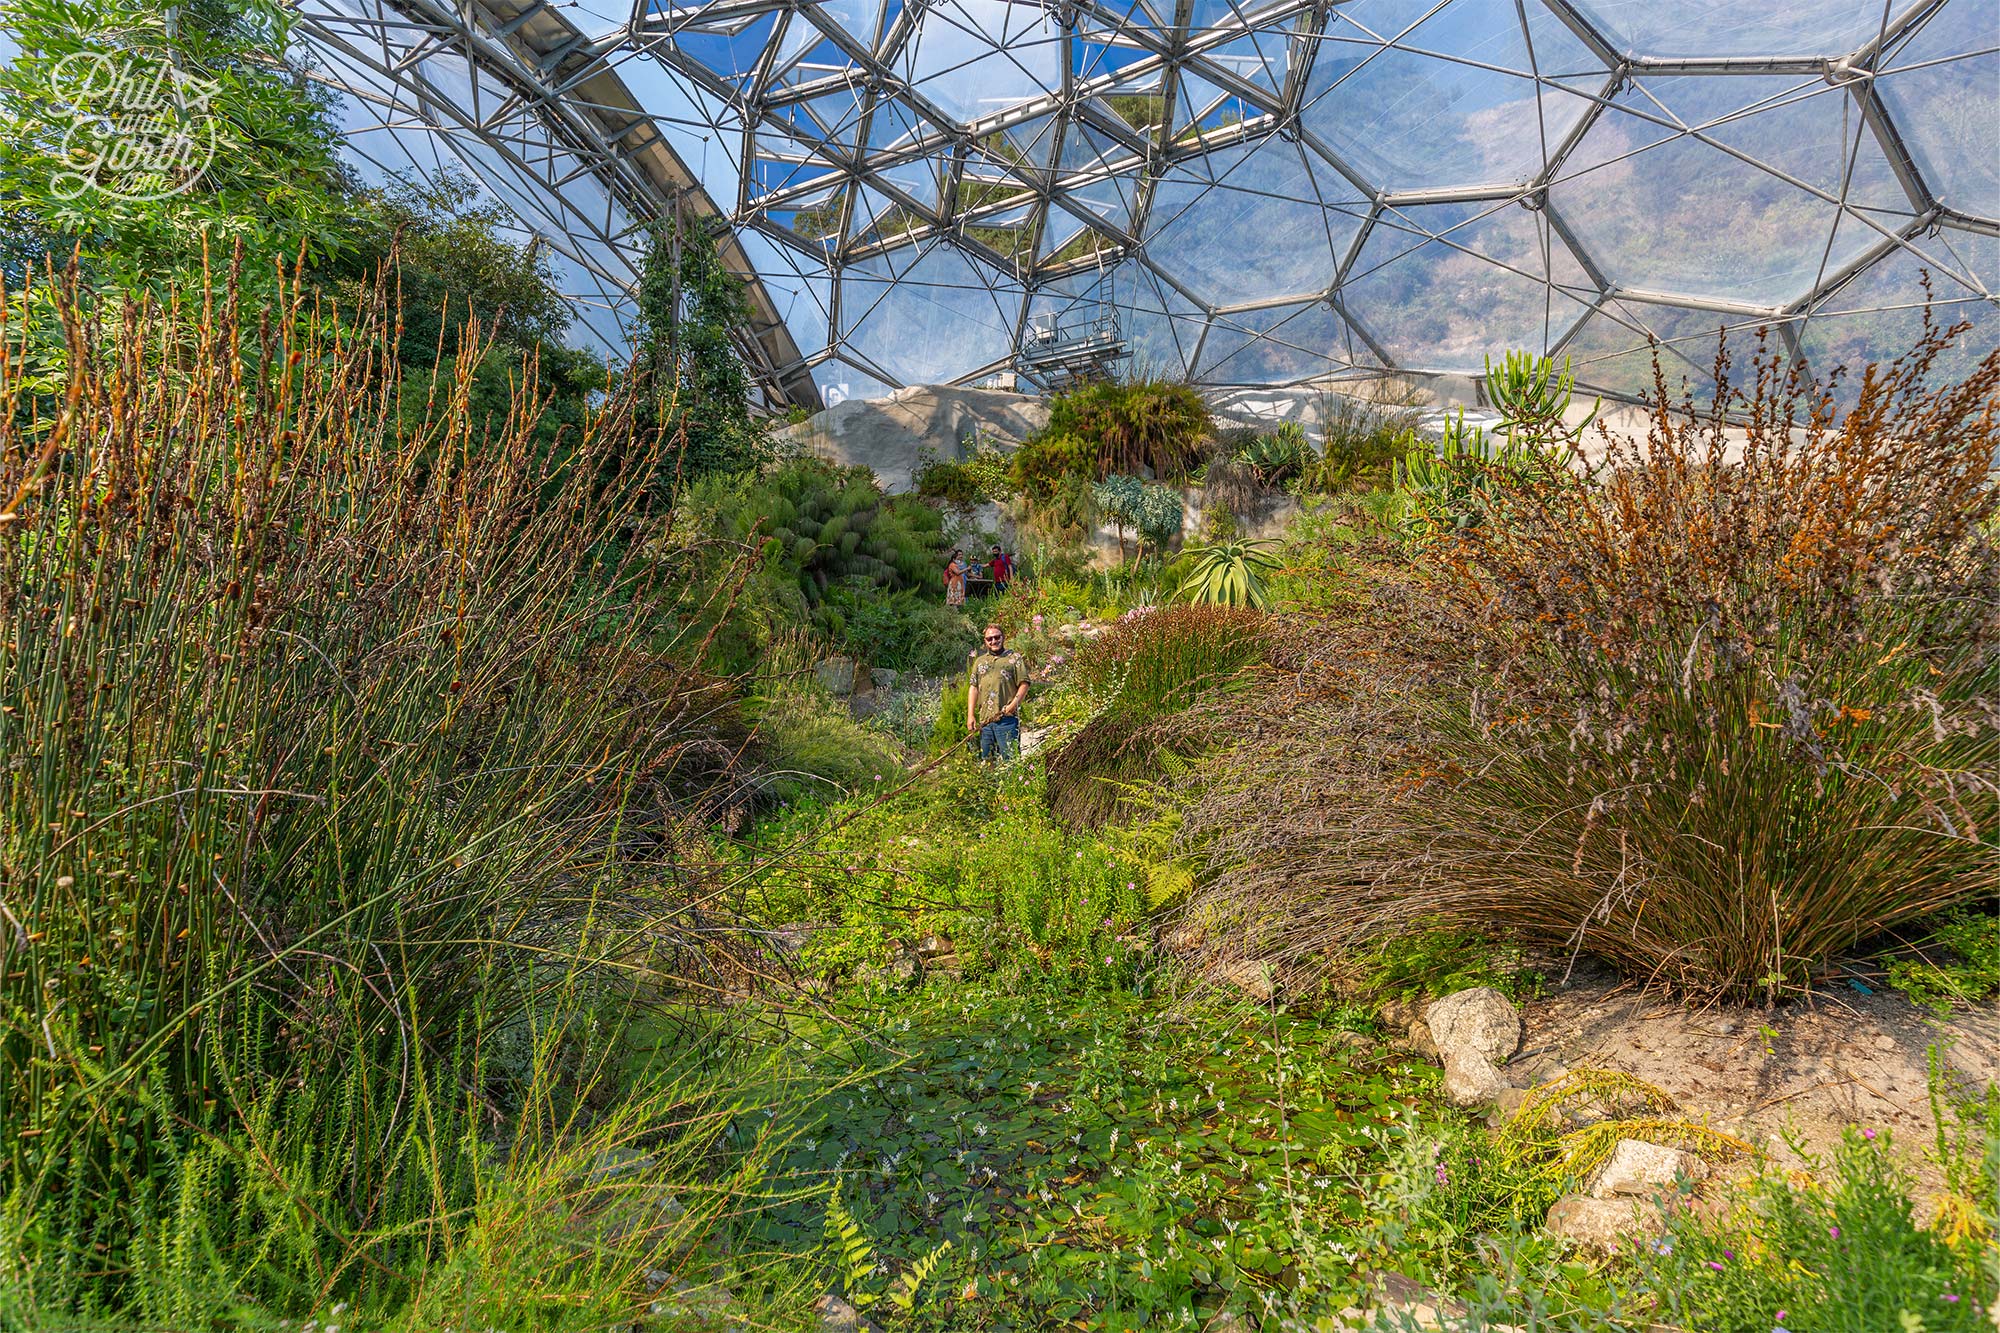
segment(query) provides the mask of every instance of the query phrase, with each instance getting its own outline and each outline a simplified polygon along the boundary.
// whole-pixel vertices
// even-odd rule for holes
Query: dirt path
[[[1982,1090],[2000,1077],[2000,1003],[1963,1007],[1942,1021],[1891,991],[1822,992],[1776,1010],[1720,1008],[1697,1010],[1640,995],[1635,988],[1591,979],[1524,1006],[1525,1041],[1513,1064],[1529,1073],[1560,1068],[1599,1067],[1621,1070],[1658,1085],[1678,1099],[1691,1116],[1770,1149],[1782,1164],[1799,1164],[1782,1137],[1790,1130],[1814,1153],[1826,1151],[1849,1125],[1892,1130],[1899,1154],[1908,1159],[1926,1193],[1940,1186],[1936,1167],[1925,1158],[1936,1130],[1929,1095],[1929,1060],[1933,1046],[1960,1081]]]

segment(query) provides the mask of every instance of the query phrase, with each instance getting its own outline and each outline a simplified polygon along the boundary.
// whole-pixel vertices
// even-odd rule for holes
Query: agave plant
[[[1284,422],[1272,434],[1256,436],[1244,445],[1237,454],[1237,461],[1251,468],[1262,484],[1271,485],[1301,474],[1317,460],[1317,455],[1300,425],[1295,422]]]
[[[1194,557],[1194,564],[1178,589],[1177,598],[1189,603],[1265,609],[1264,573],[1280,568],[1275,542],[1238,539],[1192,548],[1187,552]]]

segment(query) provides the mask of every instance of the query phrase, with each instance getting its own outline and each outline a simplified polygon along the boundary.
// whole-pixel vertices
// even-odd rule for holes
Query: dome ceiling
[[[2000,13],[1986,0],[1347,0],[1048,0],[659,0],[635,11],[597,0],[435,6],[428,0],[306,0],[300,11],[334,78],[378,111],[373,130],[441,133],[503,197],[528,194],[529,225],[601,282],[608,310],[629,278],[635,218],[676,201],[727,220],[727,257],[757,280],[757,319],[745,342],[777,399],[869,396],[899,384],[975,380],[1006,369],[1031,331],[1115,310],[1140,368],[1217,384],[1298,382],[1384,368],[1463,373],[1507,347],[1568,352],[1593,388],[1631,394],[1651,384],[1648,337],[1699,387],[1719,329],[1763,327],[1815,365],[1900,351],[1919,322],[1926,280],[1943,317],[1977,324],[1969,349],[2000,342]]]

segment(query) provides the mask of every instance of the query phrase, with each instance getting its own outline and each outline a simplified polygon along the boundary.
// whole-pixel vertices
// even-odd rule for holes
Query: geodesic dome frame
[[[1928,298],[1945,321],[1973,320],[1963,356],[1993,345],[2000,326],[2000,12],[1981,0],[1349,0],[1132,0],[705,0],[701,3],[513,0],[302,0],[311,39],[367,66],[362,95],[484,157],[480,173],[562,201],[546,233],[616,285],[630,265],[633,219],[670,206],[728,215],[730,261],[756,281],[755,364],[776,399],[802,402],[912,383],[976,381],[1009,368],[1030,331],[1109,306],[1142,367],[1211,384],[1284,384],[1396,371],[1473,373],[1487,352],[1519,347],[1570,355],[1590,387],[1630,395],[1651,383],[1651,338],[1699,392],[1718,329],[1768,328],[1778,353],[1824,367],[1906,348]]]

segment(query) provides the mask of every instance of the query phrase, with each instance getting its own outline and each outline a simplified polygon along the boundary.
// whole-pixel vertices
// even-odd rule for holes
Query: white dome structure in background
[[[2000,342],[2000,14],[1990,0],[895,0],[654,0],[635,9],[600,0],[298,0],[304,31],[327,78],[352,93],[350,137],[435,135],[548,241],[611,321],[632,276],[638,220],[673,205],[726,220],[725,258],[753,279],[755,317],[743,343],[773,403],[875,395],[906,383],[971,383],[1010,369],[1031,331],[1115,308],[1136,366],[1213,385],[1295,384],[1390,371],[1465,373],[1509,347],[1568,354],[1590,388],[1629,396],[1651,385],[1650,336],[1699,393],[1719,328],[1769,328],[1781,351],[1821,368],[1906,349],[1929,296],[1944,322],[1974,321],[1965,357]]]

